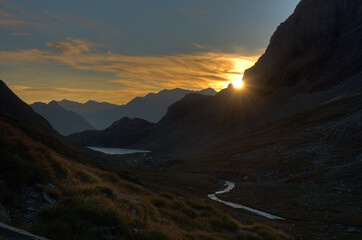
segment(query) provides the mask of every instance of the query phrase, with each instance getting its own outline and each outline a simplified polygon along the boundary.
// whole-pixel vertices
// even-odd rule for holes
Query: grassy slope
[[[1,182],[0,201],[10,211],[13,218],[13,224],[25,228],[34,233],[54,239],[101,239],[111,235],[119,239],[290,239],[285,234],[265,226],[257,225],[242,225],[233,219],[227,214],[206,203],[193,199],[184,200],[178,199],[175,195],[162,191],[153,191],[124,179],[113,173],[75,161],[47,147],[40,142],[32,139],[23,131],[20,124],[6,117],[1,117],[0,122],[0,178]],[[28,201],[20,201],[24,189],[30,189],[32,194],[45,193],[58,201],[53,205],[38,203],[43,205],[39,210],[37,217],[28,224],[24,219],[29,210],[24,204]],[[237,232],[241,229],[246,231]]]
[[[361,158],[362,151],[360,141],[362,136],[361,115],[362,94],[356,96],[336,101],[320,106],[315,109],[273,122],[215,146],[191,158],[178,160],[174,169],[191,173],[206,174],[221,179],[233,180],[237,183],[236,188],[228,194],[224,194],[223,198],[243,204],[288,218],[293,232],[296,236],[317,237],[327,238],[335,236],[346,239],[357,239],[362,236],[360,230],[361,216],[361,182],[360,173],[362,169]],[[351,226],[355,229],[356,233],[349,233],[345,231]]]

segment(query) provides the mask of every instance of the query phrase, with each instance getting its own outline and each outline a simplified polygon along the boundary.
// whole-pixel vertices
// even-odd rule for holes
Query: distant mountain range
[[[63,108],[55,101],[51,101],[51,102],[47,104],[45,103],[37,102],[30,105],[34,111],[42,116],[49,121],[53,128],[63,135],[66,136],[73,133],[81,132],[87,130],[95,130],[83,117],[72,111],[68,111]]]
[[[64,99],[57,102],[52,100],[49,104],[37,102],[30,105],[35,111],[46,119],[52,126],[56,130],[63,135],[66,136],[70,134],[82,132],[87,130],[104,129],[119,120],[125,117],[132,118],[139,118],[151,122],[158,122],[166,112],[168,107],[175,102],[176,102],[186,95],[191,93],[195,93],[195,91],[187,90],[177,88],[170,90],[163,90],[157,93],[150,93],[143,97],[137,97],[135,98],[125,105],[117,105],[105,102],[98,102],[90,100],[85,103],[81,103]],[[200,94],[209,95],[215,95],[216,91],[210,88],[199,91]]]
[[[126,104],[121,106],[107,103],[100,103],[93,101],[89,101],[83,104],[66,100],[58,102],[61,106],[68,110],[71,110],[79,114],[83,117],[96,129],[104,129],[108,127],[116,121],[124,117],[145,119],[150,122],[158,122],[166,113],[169,106],[188,94],[197,92],[204,95],[216,95],[216,90],[209,88],[199,91],[194,91],[177,88],[170,90],[163,90],[157,93],[150,93],[143,97],[137,97]]]
[[[111,109],[116,107],[120,105],[117,105],[105,102],[98,102],[90,100],[88,102],[84,103],[80,103],[64,99],[62,100],[57,102],[60,106],[66,110],[75,112],[76,113],[80,115],[83,115],[100,111]]]

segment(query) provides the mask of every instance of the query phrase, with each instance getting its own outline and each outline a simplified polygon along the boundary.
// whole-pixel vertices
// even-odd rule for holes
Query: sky
[[[82,102],[92,100],[123,104],[138,96],[143,96],[150,92],[157,92],[164,89],[180,88],[198,90],[210,87],[220,91],[230,82],[242,79],[244,70],[251,67],[265,50],[272,34],[280,23],[286,20],[293,12],[299,0],[123,0],[98,1],[94,0],[53,1],[45,0],[0,0],[0,78],[21,98],[28,103],[66,99]]]

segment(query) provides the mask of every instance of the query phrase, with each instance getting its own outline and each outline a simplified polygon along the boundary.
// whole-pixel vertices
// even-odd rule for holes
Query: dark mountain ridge
[[[63,108],[55,101],[52,101],[47,104],[39,102],[34,103],[30,105],[33,109],[36,112],[42,116],[49,121],[53,128],[63,135],[66,136],[73,133],[80,132],[87,130],[92,130],[94,129],[84,118],[72,111],[68,111]]]

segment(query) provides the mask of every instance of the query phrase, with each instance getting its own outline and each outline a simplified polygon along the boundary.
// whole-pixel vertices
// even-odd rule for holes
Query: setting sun
[[[242,88],[243,87],[243,83],[242,79],[238,79],[240,80],[236,80],[231,82],[235,88]]]
[[[224,88],[227,88],[230,83],[236,88],[242,88],[244,84],[243,83],[243,74],[239,75],[232,77],[236,80],[231,80],[231,81],[226,83],[224,86]]]

